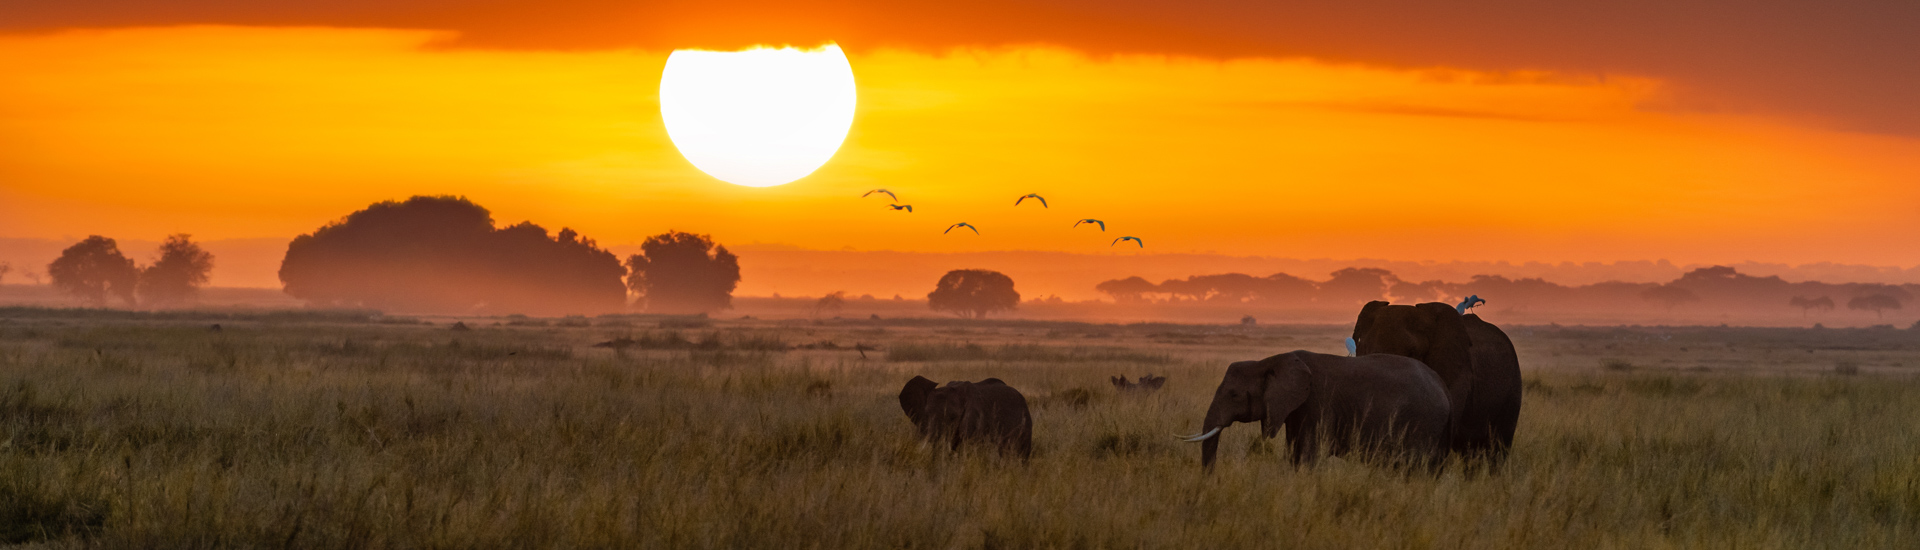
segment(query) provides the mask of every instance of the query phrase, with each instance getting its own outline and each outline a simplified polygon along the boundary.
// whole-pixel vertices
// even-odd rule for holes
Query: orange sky
[[[1231,58],[1090,54],[1052,46],[926,49],[867,48],[843,41],[854,68],[861,100],[849,141],[823,169],[796,183],[761,190],[727,185],[701,174],[677,155],[661,126],[655,95],[665,49],[500,50],[435,47],[454,35],[435,31],[197,26],[0,35],[0,236],[57,238],[97,233],[136,240],[185,231],[204,238],[291,237],[373,202],[416,194],[461,194],[493,209],[497,221],[569,226],[609,244],[629,243],[670,228],[713,234],[724,243],[779,243],[808,248],[958,252],[1017,249],[1107,253],[1113,236],[1138,235],[1153,251],[1411,260],[1575,261],[1666,258],[1685,263],[1740,262],[1920,264],[1912,226],[1920,205],[1920,138],[1841,131],[1808,119],[1750,111],[1715,113],[1691,108],[1670,79],[1332,63],[1305,58]],[[873,186],[894,189],[918,211],[897,214],[857,195]],[[1053,209],[1012,208],[1013,198],[1032,191],[1048,196]],[[1081,216],[1108,220],[1109,232],[1067,228]],[[939,234],[957,220],[980,226],[982,236]]]

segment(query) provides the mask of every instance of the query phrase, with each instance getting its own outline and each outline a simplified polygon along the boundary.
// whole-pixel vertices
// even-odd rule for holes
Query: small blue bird
[[[1081,219],[1074,224],[1074,228],[1081,224],[1096,224],[1099,226],[1100,230],[1104,232],[1105,228],[1103,220],[1091,219]]]
[[[1048,208],[1047,200],[1035,193],[1031,193],[1026,195],[1025,195],[1018,198],[1015,205],[1017,206],[1026,199],[1029,198],[1037,199],[1043,206],[1043,208]]]
[[[912,213],[913,209],[912,205],[908,205],[890,204],[889,207],[894,210],[905,210],[910,213]]]
[[[962,222],[951,225],[946,231],[943,231],[943,234],[949,233],[952,229],[964,227],[973,231],[978,235],[979,233],[977,228],[965,222]]]
[[[1483,305],[1487,302],[1476,295],[1466,297],[1461,303],[1456,306],[1457,311],[1463,315],[1467,314],[1471,309],[1479,305]]]
[[[1118,242],[1127,241],[1131,240],[1137,244],[1140,248],[1144,248],[1144,244],[1142,240],[1136,237],[1130,236],[1126,236],[1115,239],[1109,246],[1116,246]]]
[[[1357,356],[1357,341],[1352,337],[1350,336],[1345,339],[1345,346],[1350,356]]]
[[[868,191],[861,196],[864,198],[875,193],[881,193],[887,195],[895,201],[898,201],[898,197],[892,192],[886,189],[882,188]]]

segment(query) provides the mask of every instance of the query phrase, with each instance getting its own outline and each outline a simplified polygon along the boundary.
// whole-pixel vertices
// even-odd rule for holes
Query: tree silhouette
[[[971,269],[949,271],[936,283],[936,289],[928,294],[929,307],[934,310],[951,312],[962,317],[982,319],[990,312],[1016,309],[1021,296],[1015,291],[1014,282],[1010,277],[996,271]]]
[[[1125,303],[1146,301],[1145,295],[1157,291],[1156,285],[1138,276],[1134,276],[1123,279],[1108,280],[1097,284],[1094,289],[1113,298],[1116,302]]]
[[[490,212],[460,196],[415,197],[402,201],[383,201],[293,240],[279,272],[286,293],[316,305],[377,308],[384,310],[463,313],[480,312],[550,315],[604,313],[622,310],[625,292],[620,282],[626,271],[615,256],[567,228],[551,238],[544,228],[528,222],[496,230]]]
[[[213,264],[213,256],[199,247],[187,234],[170,235],[161,246],[159,258],[151,265],[141,270],[138,290],[140,297],[151,305],[165,305],[181,303],[190,300],[200,287],[207,283]]]
[[[844,307],[845,301],[845,291],[836,291],[836,292],[825,295],[816,302],[813,307],[813,312],[814,316],[821,316],[836,315],[840,313]]]
[[[1331,304],[1359,304],[1370,301],[1384,299],[1392,286],[1399,282],[1398,278],[1386,269],[1350,267],[1333,272],[1329,281],[1318,284],[1321,297]]]
[[[10,263],[4,262],[0,262],[0,284],[3,284],[5,276],[12,270]]]
[[[1902,304],[1896,297],[1880,294],[1873,294],[1852,299],[1848,302],[1847,307],[1854,310],[1869,310],[1876,313],[1877,318],[1883,318],[1883,310],[1898,310],[1902,308]]]
[[[1669,285],[1662,285],[1649,288],[1639,294],[1642,299],[1660,304],[1670,313],[1674,307],[1688,302],[1699,301],[1698,296],[1692,291],[1685,288]]]
[[[54,286],[62,291],[84,299],[96,307],[103,307],[109,295],[120,297],[130,307],[136,304],[135,292],[140,273],[133,261],[122,254],[113,239],[93,235],[64,250],[59,258],[48,265],[47,272]]]
[[[1834,302],[1830,297],[1824,296],[1813,298],[1802,296],[1794,296],[1789,301],[1789,305],[1803,309],[1803,319],[1811,309],[1821,309],[1827,311],[1833,310],[1836,306]]]
[[[740,280],[739,259],[724,247],[713,242],[710,236],[674,231],[648,238],[642,245],[642,254],[631,255],[626,262],[628,272],[627,289],[643,301],[645,311],[663,313],[708,313],[731,308],[731,294]]]

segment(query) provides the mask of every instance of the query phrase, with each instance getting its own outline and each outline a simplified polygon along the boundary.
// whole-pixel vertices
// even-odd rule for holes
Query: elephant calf
[[[1216,392],[1202,424],[1202,432],[1188,441],[1202,441],[1202,465],[1210,469],[1216,457],[1222,429],[1236,422],[1260,422],[1263,437],[1273,438],[1283,425],[1286,429],[1286,441],[1293,463],[1310,462],[1322,452],[1338,456],[1355,450],[1389,462],[1437,467],[1446,456],[1450,406],[1444,384],[1434,372],[1415,359],[1389,355],[1351,357],[1296,351],[1259,360],[1232,363]]]
[[[905,385],[899,396],[901,407],[923,438],[936,443],[946,441],[952,450],[958,450],[964,441],[988,444],[1004,453],[1015,454],[1025,459],[1030,457],[1032,445],[1032,424],[1026,400],[1020,392],[994,377],[978,382],[954,381],[940,387],[927,378],[916,376]]]

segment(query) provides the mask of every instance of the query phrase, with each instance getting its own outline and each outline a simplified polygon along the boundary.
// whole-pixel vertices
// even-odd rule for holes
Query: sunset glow
[[[503,223],[531,220],[619,245],[670,229],[697,230],[734,245],[925,252],[1036,250],[1106,254],[1205,253],[1306,258],[1497,261],[1839,262],[1905,266],[1920,263],[1915,248],[1886,245],[1920,214],[1920,141],[1906,136],[1847,132],[1789,116],[1677,108],[1674,87],[1659,77],[1401,68],[1297,59],[1214,59],[1143,55],[1094,56],[1054,47],[960,48],[934,52],[879,47],[818,58],[859,68],[857,116],[836,154],[826,138],[810,142],[809,159],[831,159],[799,183],[763,189],[713,184],[698,153],[677,147],[669,78],[681,54],[647,50],[511,51],[438,47],[444,32],[316,28],[176,27],[0,35],[0,235],[54,239],[98,233],[153,240],[179,231],[205,238],[289,238],[374,201],[454,192],[489,206]],[[858,196],[878,186],[892,189],[916,209],[910,214]],[[962,219],[982,229],[978,237],[941,239],[941,229]],[[1049,198],[1050,209],[1012,208],[1012,198],[1036,191]],[[1153,247],[1123,252],[1108,244],[1115,235],[1137,235]],[[1106,220],[1110,234],[1067,229],[1082,217]]]

